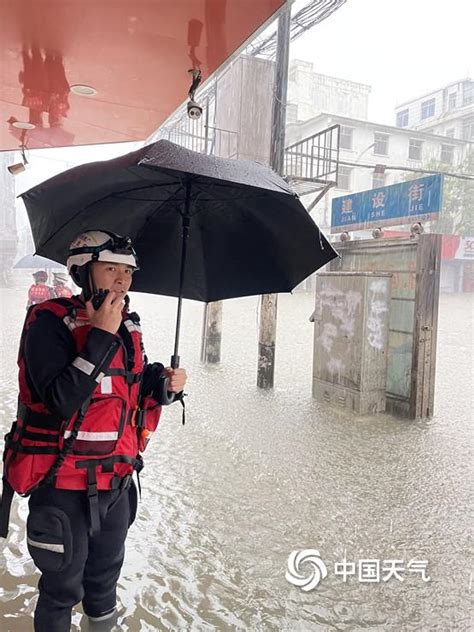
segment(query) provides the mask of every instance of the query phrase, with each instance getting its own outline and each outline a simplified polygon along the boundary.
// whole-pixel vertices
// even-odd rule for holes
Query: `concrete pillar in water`
[[[257,386],[260,388],[265,389],[273,387],[274,377],[276,325],[277,307],[278,294],[261,295],[260,304],[260,325],[258,349],[258,363]]]
[[[201,352],[201,362],[206,363],[215,364],[220,362],[221,358],[222,319],[222,301],[210,303],[205,305],[204,313]]]

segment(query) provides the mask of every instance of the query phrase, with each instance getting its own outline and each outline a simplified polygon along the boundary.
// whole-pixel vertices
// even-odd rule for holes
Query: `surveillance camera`
[[[383,237],[384,233],[384,231],[382,227],[376,227],[372,232],[372,236],[374,239],[378,239]]]
[[[340,241],[343,242],[347,241],[351,239],[351,236],[349,232],[345,231],[341,233],[340,237]]]
[[[25,164],[21,162],[22,163],[18,163],[8,166],[7,168],[10,174],[14,176],[18,175],[26,170],[26,166]]]
[[[410,229],[411,237],[414,238],[424,232],[424,228],[420,222],[417,222],[412,225]]]
[[[188,101],[187,105],[187,109],[188,117],[192,119],[198,119],[201,117],[203,109],[196,102],[191,99],[191,100]]]

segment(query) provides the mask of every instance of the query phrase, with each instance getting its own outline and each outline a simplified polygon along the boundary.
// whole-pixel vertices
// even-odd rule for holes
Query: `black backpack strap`
[[[87,494],[89,509],[90,528],[88,533],[92,536],[100,531],[99,497],[98,494],[97,484],[96,465],[87,467],[87,482],[88,486],[87,490]]]
[[[137,473],[143,468],[143,461],[139,455],[135,458],[124,455],[114,455],[109,457],[94,459],[86,459],[76,462],[76,468],[80,469],[83,468],[87,470],[87,495],[89,511],[89,534],[92,536],[100,531],[99,494],[97,487],[97,468],[101,467],[102,471],[112,472],[115,463],[127,463],[133,466]],[[131,475],[120,478],[120,481],[112,479],[111,488],[116,489],[120,488],[125,489],[131,482]]]
[[[180,398],[179,399],[180,402],[182,406],[182,425],[185,425],[185,411],[186,407],[185,403],[184,398],[186,395],[185,393],[182,393]]]
[[[128,385],[140,382],[142,378],[143,372],[136,373],[123,369],[114,368],[110,368],[105,371],[105,375],[110,376],[124,376]]]
[[[0,502],[0,537],[6,538],[8,534],[9,520],[12,501],[14,493],[14,490],[5,478],[3,478],[3,485],[2,496]]]
[[[142,493],[140,479],[139,475],[142,470],[144,466],[144,462],[142,457],[139,453],[138,455],[137,453],[136,462],[134,466],[134,469],[136,473],[138,490],[139,496],[140,502],[141,500],[141,495]]]
[[[64,442],[63,447],[54,463],[40,484],[40,486],[51,484],[53,484],[58,471],[64,462],[66,456],[72,452],[73,446],[78,434],[84,418],[91,401],[92,397],[89,397],[82,405],[79,410],[79,414],[74,424],[70,435]]]

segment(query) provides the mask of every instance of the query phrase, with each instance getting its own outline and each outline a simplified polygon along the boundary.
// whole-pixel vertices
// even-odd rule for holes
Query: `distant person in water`
[[[34,284],[30,286],[28,293],[27,309],[33,306],[51,298],[51,293],[52,289],[47,284],[48,276],[47,272],[43,270],[40,270],[32,274],[35,280]]]
[[[53,286],[51,289],[51,294],[50,298],[71,298],[73,294],[72,290],[70,288],[67,284],[69,280],[68,274],[63,273],[53,273]]]

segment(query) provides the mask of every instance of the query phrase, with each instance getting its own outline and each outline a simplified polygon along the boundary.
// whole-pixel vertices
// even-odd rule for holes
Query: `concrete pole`
[[[278,33],[276,57],[274,91],[272,114],[272,126],[270,156],[270,164],[277,173],[283,176],[285,137],[286,112],[288,75],[291,11],[291,7],[288,3],[280,14],[278,22]],[[273,388],[274,382],[276,322],[277,318],[277,294],[261,296],[261,303],[259,329],[258,360],[257,387],[264,389]]]
[[[222,301],[210,303],[205,304],[203,323],[201,350],[201,362],[212,364],[216,364],[220,362],[221,358],[222,321]]]

